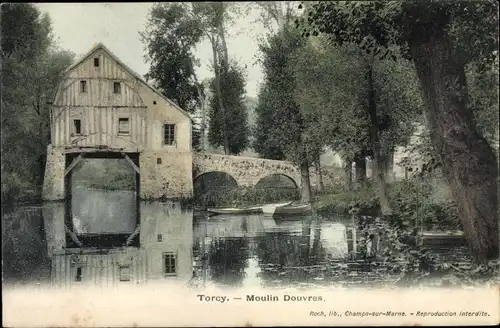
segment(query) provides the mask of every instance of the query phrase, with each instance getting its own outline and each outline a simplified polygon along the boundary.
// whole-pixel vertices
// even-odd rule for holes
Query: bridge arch
[[[237,181],[231,174],[221,171],[211,171],[198,174],[193,178],[193,192],[195,197],[208,193],[215,190],[224,190],[237,189],[238,185]]]
[[[293,178],[288,175],[281,173],[273,173],[267,175],[263,177],[256,183],[255,188],[260,189],[276,188],[287,189],[295,189],[299,187],[298,183]]]

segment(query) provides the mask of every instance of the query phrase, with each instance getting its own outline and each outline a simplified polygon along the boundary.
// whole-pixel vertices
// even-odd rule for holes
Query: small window
[[[158,242],[162,242],[162,234],[157,234],[157,240]]]
[[[75,281],[80,282],[82,281],[82,267],[77,267],[76,270],[75,277]]]
[[[119,128],[118,133],[121,134],[129,134],[130,130],[129,123],[129,118],[119,118]]]
[[[164,272],[165,276],[169,276],[176,275],[176,255],[173,253],[165,253],[163,254],[164,262]]]
[[[113,85],[114,94],[120,94],[121,92],[121,86],[120,82],[114,82]]]
[[[100,65],[99,58],[94,58],[94,67],[99,67]]]
[[[175,124],[164,124],[164,136],[163,143],[166,145],[175,145],[176,140],[175,139]]]
[[[120,272],[119,280],[123,282],[131,280],[130,267],[129,265],[125,266],[120,266],[120,268],[119,274]]]
[[[87,82],[85,80],[81,80],[83,81],[80,81],[80,92],[82,93],[86,93],[87,91]]]
[[[73,133],[76,135],[80,135],[81,133],[81,121],[80,119],[76,119],[74,120],[73,121],[74,128]]]
[[[157,157],[157,164],[162,164],[162,158],[161,157]]]

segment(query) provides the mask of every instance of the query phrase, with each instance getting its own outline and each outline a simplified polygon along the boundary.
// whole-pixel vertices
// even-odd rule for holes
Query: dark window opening
[[[162,159],[163,158],[159,157],[157,159],[157,164],[162,164]]]
[[[94,58],[94,67],[99,67],[100,66],[99,59],[100,58]]]
[[[120,266],[120,275],[119,280],[122,281],[129,281],[131,280],[130,267],[130,266],[126,265],[128,266]]]
[[[80,119],[76,119],[73,121],[74,125],[74,134],[76,135],[80,135],[81,133],[81,121]]]
[[[157,236],[157,240],[158,242],[162,242],[162,234],[158,234]]]
[[[75,280],[76,281],[78,282],[82,281],[82,269],[81,267],[77,267],[76,269]]]
[[[86,93],[87,91],[87,82],[85,81],[80,81],[80,92],[82,93]]]
[[[165,253],[163,254],[164,260],[164,272],[165,276],[169,276],[176,275],[176,257],[174,253]]]
[[[114,81],[113,88],[115,94],[120,94],[121,92],[121,86],[120,82],[115,82]]]
[[[130,131],[129,123],[129,119],[127,118],[119,118],[119,128],[118,133],[123,134],[128,134]]]
[[[163,143],[166,145],[175,145],[175,124],[164,124],[164,134]]]

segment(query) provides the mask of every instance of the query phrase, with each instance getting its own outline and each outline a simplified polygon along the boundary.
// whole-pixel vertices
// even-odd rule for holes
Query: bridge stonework
[[[193,181],[205,173],[216,172],[223,172],[233,177],[240,187],[254,187],[261,179],[274,174],[282,174],[292,179],[299,189],[301,185],[300,171],[298,167],[289,162],[257,158],[236,156],[201,153],[197,153],[193,155]],[[310,176],[311,184],[314,185],[316,180],[314,171],[310,169]]]

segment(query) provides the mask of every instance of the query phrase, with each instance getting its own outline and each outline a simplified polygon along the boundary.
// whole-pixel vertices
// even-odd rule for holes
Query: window
[[[120,94],[121,92],[121,86],[120,82],[114,82],[113,84],[113,88],[114,94]]]
[[[157,164],[162,164],[162,158],[161,157],[157,157]]]
[[[164,262],[164,274],[165,276],[169,276],[176,275],[176,255],[173,253],[165,253],[163,254]]]
[[[124,281],[129,281],[131,280],[130,267],[131,266],[127,265],[125,266],[120,266],[119,269],[120,270],[119,273],[120,273],[119,280],[123,282]]]
[[[76,267],[75,281],[80,282],[82,281],[82,267]]]
[[[100,66],[99,59],[100,58],[94,58],[94,67],[99,67]]]
[[[118,133],[121,134],[129,134],[130,130],[129,123],[129,118],[119,118],[119,122]]]
[[[86,93],[87,91],[87,83],[84,79],[83,81],[80,81],[80,92],[82,93]]]
[[[80,119],[76,119],[74,120],[73,121],[74,128],[73,133],[76,135],[80,135],[81,133],[81,121]]]
[[[164,124],[164,136],[163,141],[164,145],[175,145],[175,124]]]
[[[158,242],[162,242],[162,234],[157,234],[157,240]]]

